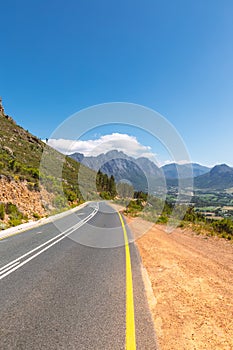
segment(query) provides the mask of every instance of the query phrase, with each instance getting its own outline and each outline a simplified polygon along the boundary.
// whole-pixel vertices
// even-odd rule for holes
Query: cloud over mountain
[[[129,134],[111,133],[113,134],[103,135],[97,139],[87,140],[78,140],[56,139],[49,139],[48,144],[52,147],[65,154],[69,154],[77,152],[82,153],[86,156],[96,156],[102,153],[112,150],[116,150],[121,151],[132,157],[137,158],[142,157],[146,157],[155,162],[156,160],[155,155],[152,151],[150,146],[145,146],[140,143],[135,136],[127,135]]]

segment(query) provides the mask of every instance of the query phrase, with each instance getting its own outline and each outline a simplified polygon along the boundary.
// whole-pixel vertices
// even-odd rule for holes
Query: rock
[[[6,151],[8,151],[6,152],[12,156],[14,156],[14,151],[13,153],[12,149],[7,146],[3,146],[2,148]]]

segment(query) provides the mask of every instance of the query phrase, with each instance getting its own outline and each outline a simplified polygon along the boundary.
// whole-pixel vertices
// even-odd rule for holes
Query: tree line
[[[112,199],[117,195],[115,179],[113,175],[112,174],[109,178],[108,175],[103,173],[99,170],[96,177],[96,185],[97,191],[103,199]]]

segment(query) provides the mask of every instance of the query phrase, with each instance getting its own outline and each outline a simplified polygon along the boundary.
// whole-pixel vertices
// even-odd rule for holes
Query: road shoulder
[[[154,296],[152,296],[150,286],[147,295],[153,318],[159,345],[161,349],[166,350],[177,349],[181,350],[206,349],[233,349],[233,244],[224,240],[214,237],[199,236],[192,232],[178,229],[171,234],[165,232],[163,226],[155,225],[149,227],[147,222],[139,218],[129,218],[127,222],[136,236],[136,241],[142,260],[143,265],[147,272],[144,276],[146,286],[151,285]],[[149,281],[146,276],[148,273]]]

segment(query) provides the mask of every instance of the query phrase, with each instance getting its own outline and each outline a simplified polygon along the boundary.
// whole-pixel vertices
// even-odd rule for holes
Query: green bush
[[[6,214],[9,215],[18,215],[19,211],[16,205],[13,204],[9,202],[9,203],[6,204]]]
[[[233,221],[229,219],[221,219],[223,220],[216,221],[212,223],[212,225],[217,232],[222,233],[226,233],[232,235],[233,235]]]
[[[2,203],[0,203],[0,220],[4,220],[5,216],[5,205]]]
[[[168,217],[164,215],[162,215],[158,218],[157,223],[159,223],[164,224],[168,222]]]
[[[39,170],[35,168],[27,168],[27,171],[33,178],[38,179],[39,179]]]
[[[37,213],[33,213],[33,217],[36,219],[40,219],[40,215]]]
[[[66,208],[68,204],[66,199],[65,197],[61,195],[57,195],[53,200],[53,204],[57,209],[61,209]]]
[[[104,191],[100,193],[100,197],[103,199],[108,200],[110,200],[112,197],[110,193],[106,191]]]
[[[0,170],[2,170],[5,166],[5,164],[4,163],[0,161]]]
[[[126,210],[126,214],[138,215],[138,213],[142,211],[144,207],[143,208],[142,201],[139,199],[135,199],[137,200],[131,200],[127,206]]]
[[[64,192],[66,197],[68,201],[73,203],[73,202],[77,200],[77,195],[74,191],[70,190],[65,190]]]
[[[12,226],[16,226],[21,224],[22,222],[22,220],[26,220],[27,218],[28,217],[24,217],[22,213],[18,210],[17,206],[11,203],[7,203],[6,206],[6,212],[9,216],[9,225]]]
[[[22,219],[16,217],[12,217],[11,219],[10,217],[9,224],[9,225],[15,227],[13,226],[17,226],[21,224],[22,224]]]

